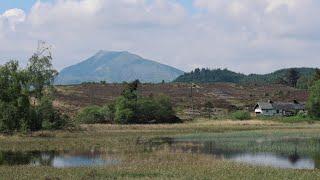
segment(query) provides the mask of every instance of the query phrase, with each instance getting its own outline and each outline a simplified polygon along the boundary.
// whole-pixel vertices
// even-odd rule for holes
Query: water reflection
[[[170,138],[157,138],[145,142],[137,141],[137,143],[142,144],[146,152],[149,152],[166,149],[172,152],[177,153],[208,154],[218,159],[225,159],[247,164],[256,165],[270,166],[278,168],[305,169],[313,169],[320,168],[320,142],[314,143],[314,141],[308,142],[299,139],[284,141],[263,143],[255,141],[247,142],[248,146],[240,148],[236,146],[230,146],[230,142],[226,145],[220,142],[212,141],[189,141]],[[306,148],[301,145],[308,144],[312,148],[316,149],[318,151],[311,153],[298,153],[299,148]],[[281,150],[277,151],[268,152],[269,146],[276,147]],[[282,146],[283,147],[287,148],[286,151],[281,151]],[[290,150],[291,146],[294,149]]]
[[[67,152],[47,151],[43,152],[43,151],[16,152],[11,151],[2,151],[0,154],[0,165],[6,165],[10,166],[17,165],[43,166],[49,166],[58,168],[73,167],[77,167],[100,166],[117,164],[118,160],[110,157],[106,157],[105,153],[97,151],[91,151],[71,152]]]

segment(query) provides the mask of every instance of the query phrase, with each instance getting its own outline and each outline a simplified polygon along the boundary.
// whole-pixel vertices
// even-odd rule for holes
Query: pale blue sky
[[[7,10],[10,9],[14,8],[18,8],[23,9],[23,10],[28,12],[32,6],[37,0],[0,0],[0,13],[2,13]],[[185,6],[186,8],[187,9],[192,12],[194,8],[193,7],[193,0],[175,0],[177,1]],[[42,0],[40,1],[46,2],[51,1],[55,1],[53,0]]]
[[[0,3],[0,13],[6,11],[7,9],[18,8],[28,11],[36,1],[37,0],[1,0]]]

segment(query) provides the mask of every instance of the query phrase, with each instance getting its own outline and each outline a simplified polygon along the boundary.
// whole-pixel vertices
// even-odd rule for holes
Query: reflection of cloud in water
[[[313,160],[309,158],[301,158],[296,160],[296,162],[291,162],[289,158],[286,158],[269,153],[255,153],[257,154],[251,153],[243,153],[245,154],[240,154],[234,155],[228,158],[229,159],[238,162],[254,165],[270,166],[280,168],[301,169],[313,169],[315,168],[315,164]]]
[[[260,139],[256,141],[249,142],[250,148],[248,147],[248,149],[229,148],[226,146],[222,146],[221,144],[214,141],[194,141],[196,140],[189,141],[185,141],[177,139],[163,138],[155,138],[157,139],[150,140],[143,143],[139,142],[139,144],[144,144],[145,151],[149,151],[168,150],[174,153],[184,153],[201,154],[205,154],[210,155],[215,158],[230,160],[247,164],[254,165],[269,166],[277,168],[302,169],[314,169],[319,168],[320,154],[318,158],[319,151],[317,154],[299,154],[299,142],[309,142],[302,139],[290,139],[287,141],[275,142],[271,142]],[[273,153],[263,150],[263,142],[268,142],[272,144],[265,144],[266,148],[269,148],[270,145],[276,145],[273,143],[278,143],[282,145],[282,146],[286,146],[286,143],[293,145],[294,151],[290,153]],[[312,147],[317,148],[320,144],[316,143],[316,144],[311,143]],[[255,151],[249,151],[251,149],[255,149]],[[256,151],[258,149],[261,151]]]
[[[94,166],[100,166],[117,163],[115,161],[109,160],[104,160],[98,157],[94,158],[82,157],[67,157],[57,156],[59,157],[55,157],[52,163],[52,166],[55,167],[60,168],[67,167],[71,167]]]
[[[107,157],[105,153],[100,152],[96,151],[86,151],[64,152],[57,152],[53,151],[43,152],[39,151],[21,152],[10,152],[12,151],[2,152],[0,150],[0,165],[19,165],[42,166],[48,166],[60,168],[69,167],[80,167],[101,166],[118,164],[120,160],[117,160],[111,157]]]

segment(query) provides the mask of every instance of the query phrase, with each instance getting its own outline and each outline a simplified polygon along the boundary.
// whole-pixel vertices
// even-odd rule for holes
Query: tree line
[[[206,68],[201,69],[197,68],[195,70],[180,76],[173,82],[196,83],[211,83],[224,82],[242,84],[256,84],[260,85],[267,84],[281,84],[293,87],[304,89],[308,89],[313,82],[314,73],[315,75],[319,71],[318,69],[308,68],[296,68],[284,69],[276,71],[272,73],[261,75],[257,74],[253,74],[247,75],[239,73],[234,72],[227,69],[213,69],[213,70]]]

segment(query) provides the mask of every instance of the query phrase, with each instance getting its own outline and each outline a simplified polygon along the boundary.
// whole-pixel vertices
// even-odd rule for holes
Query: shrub
[[[129,99],[124,96],[120,96],[117,100],[116,102],[115,109],[115,122],[119,124],[123,124],[134,123],[135,117],[134,119],[135,113],[135,109],[136,105],[135,100]]]
[[[17,129],[18,124],[17,113],[18,112],[15,106],[9,103],[4,103],[0,102],[0,131],[3,132],[7,132],[12,131],[16,129]]]
[[[113,103],[106,105],[102,107],[101,111],[104,116],[105,120],[105,121],[110,123],[114,122],[115,118],[115,104]]]
[[[137,109],[136,116],[138,119],[137,118],[137,123],[146,123],[152,121],[156,121],[158,110],[158,106],[156,102],[155,102],[153,98],[140,98],[137,103]]]
[[[42,120],[38,120],[34,122],[41,122],[41,125],[42,129],[50,130],[57,129],[61,129],[67,124],[68,118],[67,116],[60,114],[60,112],[53,107],[52,100],[46,97],[43,97],[40,102],[38,106],[36,108],[37,118],[39,118]]]
[[[132,124],[136,123],[140,124],[149,123],[177,123],[182,121],[176,116],[169,98],[163,95],[160,95],[156,97],[149,97],[145,98],[141,97],[136,100],[127,98],[124,96],[119,97],[116,102],[115,107],[115,122],[121,124]]]
[[[182,121],[177,117],[176,117],[171,103],[169,97],[168,97],[164,95],[158,95],[160,96],[144,98],[140,98],[137,103],[137,108],[136,117],[138,121],[136,122],[141,123],[177,123]]]
[[[232,118],[238,120],[247,120],[251,119],[251,116],[249,112],[247,111],[237,111],[233,113],[232,114]]]
[[[126,84],[126,89],[123,91],[121,96],[117,98],[116,102],[105,106],[101,108],[97,106],[93,106],[85,108],[78,114],[77,118],[79,122],[84,123],[97,123],[108,122],[120,124],[133,124],[156,123],[177,123],[182,121],[176,116],[171,103],[169,97],[161,95],[155,97],[151,96],[147,97],[138,97],[137,90],[139,83],[138,81],[134,81],[134,82],[130,84]]]
[[[81,110],[78,114],[76,118],[77,121],[84,124],[88,124],[103,123],[105,122],[105,118],[103,112],[99,106],[90,106]]]
[[[320,80],[319,80],[311,87],[310,92],[310,93],[307,105],[308,111],[311,117],[312,116],[314,118],[320,118]]]

